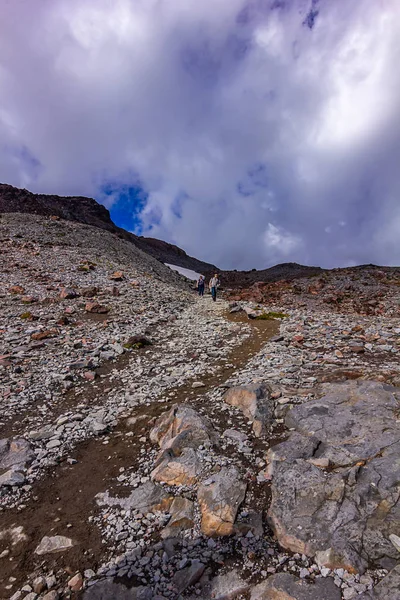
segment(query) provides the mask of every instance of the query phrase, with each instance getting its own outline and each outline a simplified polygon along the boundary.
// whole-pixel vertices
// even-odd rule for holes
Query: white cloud
[[[395,243],[397,230],[393,216],[397,209],[400,179],[397,162],[400,149],[400,73],[397,66],[400,47],[400,13],[397,0],[319,1],[314,29],[303,25],[312,0],[294,0],[290,2],[227,0],[76,0],[3,2],[0,26],[0,180],[43,192],[93,195],[109,204],[116,195],[105,198],[101,188],[106,181],[123,186],[140,183],[149,195],[142,216],[144,228],[151,234],[177,243],[193,254],[223,267],[262,268],[283,259],[331,266],[355,262],[400,262],[400,245]],[[331,228],[327,247],[326,223],[347,224]]]

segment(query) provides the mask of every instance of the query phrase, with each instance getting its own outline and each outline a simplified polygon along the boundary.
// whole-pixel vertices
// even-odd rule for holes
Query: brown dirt
[[[78,445],[69,455],[79,461],[71,466],[65,460],[59,465],[48,470],[45,477],[34,484],[32,493],[34,500],[30,499],[24,508],[7,510],[0,514],[0,532],[21,525],[29,540],[12,546],[8,536],[0,540],[0,554],[9,547],[10,551],[9,557],[1,559],[0,598],[7,598],[37,570],[45,563],[47,572],[51,569],[64,571],[70,573],[87,568],[96,569],[107,556],[107,549],[102,542],[98,529],[87,521],[94,508],[94,497],[97,493],[116,488],[114,483],[121,467],[130,468],[136,466],[143,444],[135,441],[149,431],[151,420],[160,415],[171,402],[195,402],[209,390],[221,384],[231,376],[232,372],[243,367],[251,357],[257,353],[265,342],[279,331],[279,323],[275,321],[248,321],[246,316],[241,313],[227,316],[232,321],[249,323],[252,328],[252,335],[228,357],[234,367],[227,368],[223,366],[217,374],[202,377],[205,387],[192,390],[192,380],[175,390],[168,403],[154,403],[149,406],[141,406],[131,412],[132,416],[147,416],[130,429],[136,435],[126,438],[126,423],[121,423],[108,437],[109,443],[105,446],[103,438],[92,438]],[[46,555],[46,560],[33,554],[35,549],[44,535],[65,535],[77,542],[76,547],[61,554]],[[11,576],[17,578],[11,590],[5,590]],[[91,386],[85,386],[85,393],[78,396],[81,402],[85,400]],[[116,362],[111,367],[116,369]]]

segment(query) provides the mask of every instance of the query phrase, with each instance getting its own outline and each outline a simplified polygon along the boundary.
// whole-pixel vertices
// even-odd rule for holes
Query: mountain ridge
[[[305,277],[310,277],[333,271],[321,267],[301,265],[293,262],[283,263],[261,270],[252,269],[248,271],[228,270],[220,269],[215,265],[198,259],[187,254],[184,250],[173,244],[151,237],[138,236],[119,227],[112,220],[109,210],[92,198],[81,196],[62,196],[47,194],[37,194],[25,189],[21,189],[8,184],[0,183],[0,213],[30,213],[49,217],[53,216],[70,221],[74,221],[99,228],[115,234],[120,238],[128,241],[160,262],[174,265],[202,273],[208,278],[217,271],[221,276],[222,282],[225,288],[248,288],[258,283],[273,282],[284,280],[289,281]],[[360,269],[373,267],[380,268],[373,265],[361,265],[353,268]]]

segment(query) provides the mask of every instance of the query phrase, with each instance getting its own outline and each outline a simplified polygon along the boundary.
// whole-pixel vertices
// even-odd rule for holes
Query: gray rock
[[[62,536],[57,535],[57,536],[48,537],[48,536],[43,537],[40,543],[35,550],[35,554],[40,555],[51,554],[65,551],[73,547],[74,545],[73,541],[69,538]]]
[[[171,517],[166,528],[161,532],[161,536],[164,540],[168,537],[174,537],[186,529],[193,527],[194,523],[194,506],[192,501],[182,497],[175,497],[169,510]]]
[[[223,432],[223,437],[230,439],[235,442],[241,444],[245,443],[248,439],[248,437],[245,433],[238,431],[234,429],[228,429]]]
[[[0,475],[0,487],[7,487],[20,486],[24,484],[26,480],[25,474],[15,470],[11,469]]]
[[[193,448],[189,447],[182,450],[179,456],[175,456],[174,452],[170,449],[163,452],[157,461],[156,466],[151,473],[152,480],[158,481],[172,485],[190,485],[196,482],[202,470],[202,464]]]
[[[200,445],[205,445],[210,446],[215,435],[209,421],[190,407],[185,405],[174,405],[171,409],[163,414],[157,421],[150,433],[150,438],[153,443],[158,443],[162,450],[171,449],[177,454],[184,448],[189,447],[196,448]]]
[[[89,427],[91,432],[95,434],[96,435],[100,435],[105,433],[109,431],[109,426],[106,424],[100,421],[92,421]]]
[[[270,577],[265,581],[254,587],[251,593],[250,600],[341,600],[341,593],[339,589],[331,578],[319,579],[315,580],[315,583],[309,583],[303,579],[299,579],[288,573],[279,573]]]
[[[189,566],[180,570],[175,573],[172,580],[174,585],[179,593],[182,593],[185,589],[194,584],[199,580],[203,573],[205,569],[205,565],[201,562],[197,560],[192,560]]]
[[[0,471],[9,469],[13,467],[23,467],[28,465],[34,459],[34,454],[28,441],[24,439],[16,439],[12,440],[8,439],[2,439],[0,442]]]
[[[240,478],[240,474],[236,467],[223,467],[217,474],[213,475],[199,485],[198,492],[198,499],[200,506],[202,518],[201,525],[201,529],[204,534],[210,536],[222,536],[231,535],[234,530],[234,524],[238,510],[245,497],[247,486]]]
[[[254,433],[258,437],[266,433],[267,427],[272,423],[273,415],[273,403],[270,398],[270,388],[266,384],[258,385],[240,386],[233,387],[226,392],[224,396],[224,401],[228,404],[239,408],[248,419],[252,421]]]
[[[154,595],[151,589],[143,586],[136,588],[128,588],[122,584],[105,580],[107,581],[101,581],[96,583],[92,586],[84,593],[83,598],[85,600],[153,600]]]
[[[398,553],[388,537],[400,530],[400,507],[397,502],[400,465],[397,457],[400,452],[400,425],[397,421],[400,399],[400,390],[381,383],[367,382],[352,382],[342,385],[328,387],[329,394],[323,398],[297,406],[288,413],[286,420],[287,426],[296,428],[296,433],[270,453],[271,464],[269,470],[273,475],[272,486],[272,500],[269,512],[270,521],[281,545],[293,551],[316,557],[318,563],[330,568],[344,568],[350,571],[363,572],[370,561],[387,568],[393,567],[398,559]],[[308,461],[315,458],[329,459],[331,467],[329,472]],[[305,440],[298,444],[300,435]]]
[[[212,579],[210,583],[210,597],[214,600],[232,600],[245,593],[250,589],[250,585],[238,575],[237,571],[233,570],[223,575],[220,575]]]
[[[97,494],[96,499],[99,506],[119,506],[124,509],[136,509],[145,513],[154,510],[168,509],[172,501],[172,497],[164,491],[162,487],[151,482],[147,482],[133,490],[129,496],[120,498],[110,496],[108,492]]]

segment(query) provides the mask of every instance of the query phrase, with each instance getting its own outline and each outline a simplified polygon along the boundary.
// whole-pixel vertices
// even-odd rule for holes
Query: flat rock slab
[[[151,589],[147,587],[132,588],[128,588],[121,584],[106,580],[96,583],[85,592],[83,596],[83,600],[153,600],[155,597]]]
[[[239,408],[248,419],[252,421],[254,434],[258,437],[265,434],[268,426],[272,423],[273,415],[273,403],[270,398],[270,388],[265,384],[260,385],[241,386],[236,386],[229,389],[224,395],[224,400],[227,404]]]
[[[251,593],[250,600],[341,600],[341,593],[339,589],[331,578],[322,579],[318,579],[313,583],[309,583],[303,579],[299,579],[293,575],[286,573],[280,573],[272,576],[254,588]]]
[[[198,499],[202,516],[201,529],[204,534],[210,536],[222,536],[231,535],[234,530],[234,524],[238,510],[245,497],[247,486],[240,478],[240,474],[235,466],[222,468],[217,474],[213,475],[199,485],[198,492]]]
[[[46,536],[42,538],[40,543],[35,550],[35,554],[39,555],[52,554],[65,551],[73,547],[75,545],[71,539],[64,536]]]
[[[293,408],[286,417],[287,426],[295,429],[287,441],[271,449],[268,455],[269,471],[272,476],[272,500],[269,512],[269,519],[280,544],[285,548],[314,557],[319,564],[332,568],[344,568],[352,572],[363,572],[369,564],[376,564],[384,568],[394,568],[399,555],[389,538],[390,534],[398,535],[400,531],[400,508],[398,483],[400,479],[400,426],[398,419],[400,408],[400,389],[380,383],[353,381],[345,384],[330,386],[325,397]]]
[[[96,499],[99,506],[119,506],[124,509],[136,509],[142,512],[150,512],[156,510],[167,510],[171,504],[173,498],[164,491],[162,487],[151,482],[147,482],[132,491],[130,495],[122,498],[110,496],[108,492],[97,494]]]

